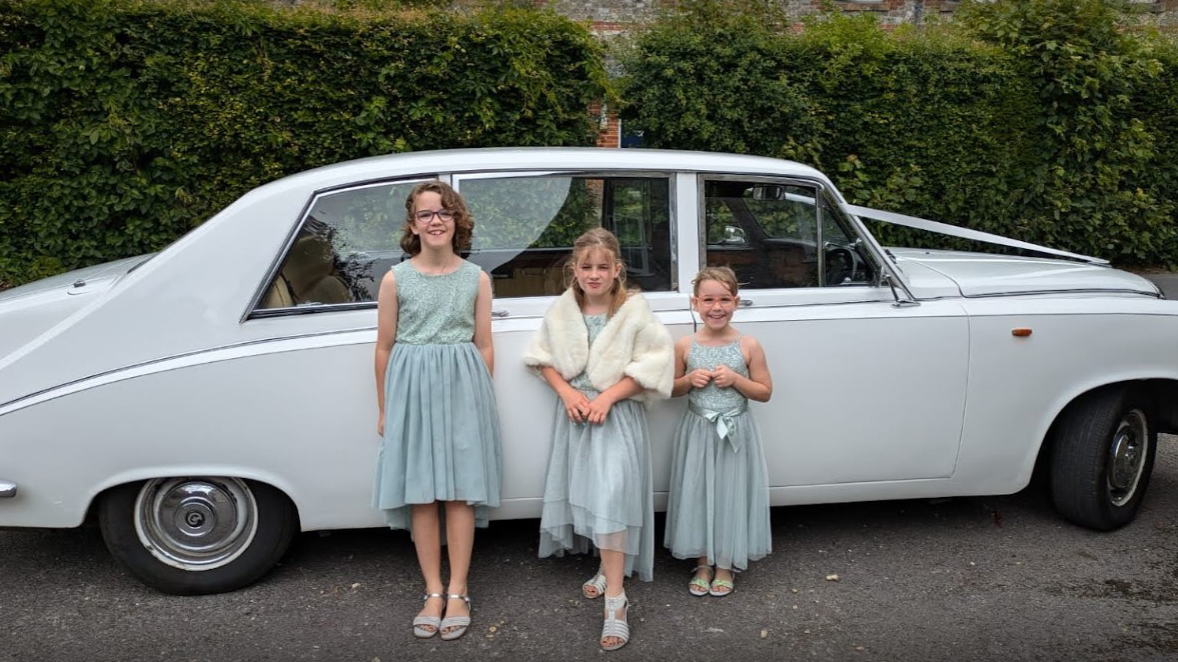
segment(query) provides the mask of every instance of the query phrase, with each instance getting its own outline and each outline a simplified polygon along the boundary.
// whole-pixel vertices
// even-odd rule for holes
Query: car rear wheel
[[[296,512],[288,498],[279,490],[261,483],[226,477],[179,477],[155,479],[116,487],[106,493],[99,504],[99,521],[103,537],[112,554],[144,583],[166,593],[186,595],[231,591],[254,583],[283,556],[298,528]]]
[[[1067,408],[1054,428],[1051,467],[1052,497],[1057,508],[1069,521],[1098,530],[1113,530],[1133,521],[1141,505],[1151,476],[1156,450],[1157,437],[1149,398],[1139,388],[1107,388],[1085,395]]]

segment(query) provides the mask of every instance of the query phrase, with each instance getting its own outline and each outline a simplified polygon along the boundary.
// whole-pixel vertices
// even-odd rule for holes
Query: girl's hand
[[[384,432],[385,418],[385,411],[380,411],[378,415],[378,427],[377,425],[378,436],[383,437]]]
[[[733,386],[737,378],[738,374],[730,369],[727,365],[722,364],[713,369],[713,380],[720,388],[728,388]]]
[[[689,375],[691,386],[698,389],[704,388],[715,377],[714,372],[702,369],[695,369]]]
[[[613,402],[610,398],[602,394],[589,402],[588,407],[587,419],[590,424],[602,424],[606,419],[612,406]]]
[[[573,388],[569,388],[561,391],[560,396],[570,420],[576,423],[580,423],[584,421],[589,412],[590,406],[590,400],[580,391]]]

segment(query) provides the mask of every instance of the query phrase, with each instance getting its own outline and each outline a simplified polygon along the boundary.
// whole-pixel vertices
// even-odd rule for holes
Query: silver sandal
[[[463,636],[471,623],[471,619],[468,614],[467,616],[459,616],[447,617],[441,620],[439,631],[449,628],[455,628],[453,631],[441,633],[441,639],[449,641],[457,639]],[[455,599],[459,599],[467,603],[469,610],[471,602],[467,595],[455,594],[449,594],[445,596],[448,600]]]
[[[624,591],[616,596],[605,596],[605,609],[606,613],[601,636],[601,646],[603,650],[610,651],[619,649],[628,643],[630,636],[628,621],[628,612],[629,602]],[[620,639],[620,643],[608,646],[603,641],[608,637]],[[616,611],[625,609],[622,619],[616,618]]]
[[[437,616],[416,616],[412,621],[414,635],[418,638],[426,639],[435,636],[440,630],[441,618]],[[438,593],[428,593],[423,596],[423,601],[427,601],[432,598],[440,598],[444,599],[445,595]],[[432,630],[427,630],[424,626],[432,627]]]
[[[585,598],[590,599],[595,599],[604,595],[607,583],[603,570],[600,565],[594,577],[582,584],[582,593]],[[592,595],[589,593],[590,589],[595,590],[595,594]]]

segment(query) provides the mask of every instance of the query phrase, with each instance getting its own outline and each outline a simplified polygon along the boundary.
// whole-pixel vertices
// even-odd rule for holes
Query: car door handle
[[[510,315],[509,311],[505,310],[492,310],[491,316],[495,318],[505,318]]]
[[[743,298],[739,300],[739,307],[749,307],[755,304],[751,299],[743,299]]]

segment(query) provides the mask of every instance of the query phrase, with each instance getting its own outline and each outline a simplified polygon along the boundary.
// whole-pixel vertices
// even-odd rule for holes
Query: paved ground
[[[579,585],[595,564],[586,558],[535,559],[536,521],[497,522],[479,537],[472,581],[475,625],[459,642],[414,641],[409,625],[421,589],[408,536],[380,530],[301,535],[282,566],[254,587],[230,594],[187,598],[165,596],[141,586],[114,564],[94,530],[0,533],[0,661],[207,660],[526,660],[704,660],[727,659],[970,661],[976,660],[1157,661],[1178,659],[1178,437],[1162,442],[1150,492],[1137,522],[1117,532],[1100,534],[1063,523],[1035,488],[1014,496],[781,508],[773,511],[775,553],[739,578],[737,593],[724,599],[693,598],[684,590],[690,565],[660,554],[654,583],[632,585],[634,641],[624,650],[606,655],[595,647],[601,604],[579,598]]]

